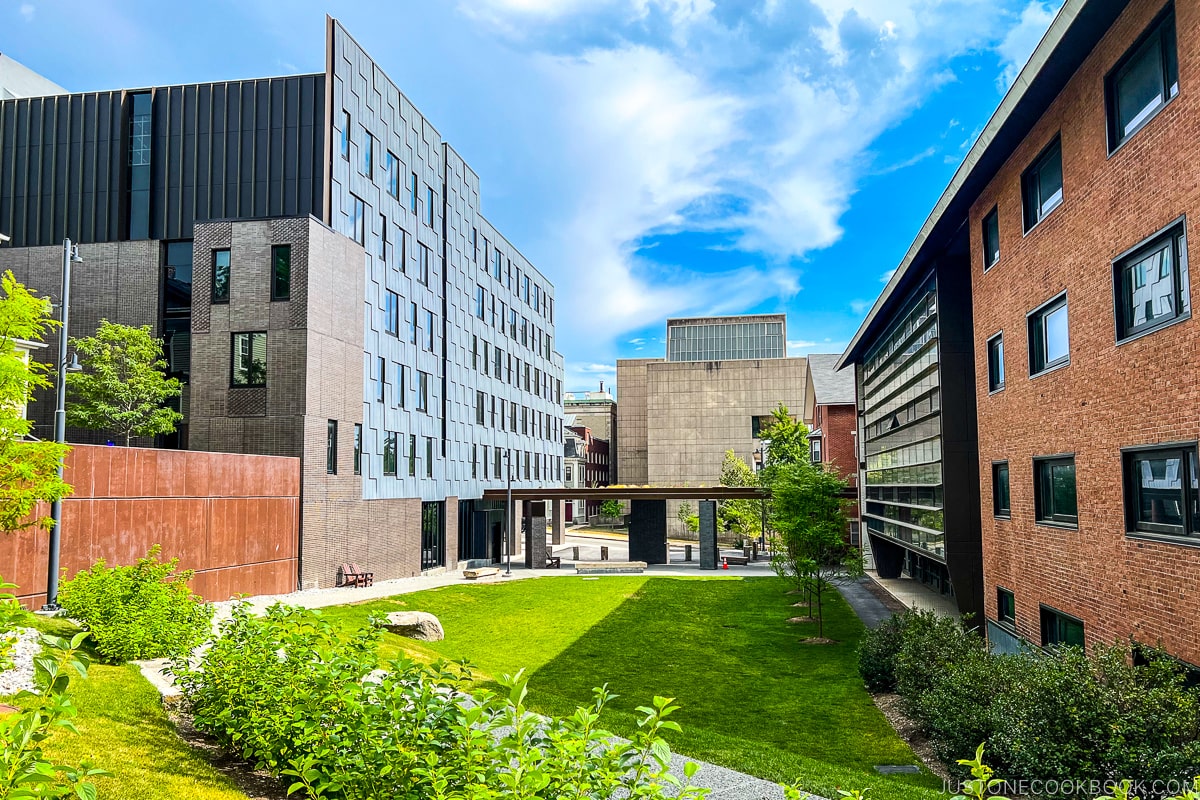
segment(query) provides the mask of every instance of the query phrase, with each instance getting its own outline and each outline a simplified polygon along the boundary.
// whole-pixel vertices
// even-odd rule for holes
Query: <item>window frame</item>
[[[360,165],[361,173],[371,180],[374,178],[374,152],[375,136],[363,125],[363,148],[362,157]]]
[[[1064,290],[1026,314],[1026,324],[1029,377],[1034,378],[1067,366],[1071,363],[1070,350],[1070,312],[1067,292]],[[1045,321],[1046,317],[1059,310],[1060,307],[1067,313],[1067,351],[1065,355],[1052,361],[1038,361],[1034,354],[1035,339],[1033,335],[1033,327],[1036,323],[1040,326],[1042,338],[1042,351],[1046,350]],[[1040,366],[1035,369],[1035,362]]]
[[[363,427],[361,423],[354,423],[354,442],[353,465],[353,475],[362,475],[361,467],[362,463],[363,438]]]
[[[981,223],[981,228],[983,255],[983,271],[987,272],[1000,261],[1000,249],[998,215],[998,205],[995,205],[984,217]],[[989,222],[995,227],[995,257],[991,258],[992,250],[989,246]]]
[[[1200,490],[1192,487],[1192,473],[1200,464],[1200,443],[1193,441],[1170,442],[1121,448],[1121,457],[1123,493],[1123,504],[1126,536],[1132,538],[1151,538],[1155,540],[1200,547],[1200,515],[1190,511],[1200,499]],[[1135,458],[1149,454],[1176,454],[1180,456],[1181,468],[1179,498],[1181,505],[1181,525],[1177,526],[1164,523],[1144,522],[1140,520],[1140,489],[1133,468]]]
[[[262,381],[257,383],[239,383],[235,382],[236,358],[235,359],[238,337],[246,336],[251,337],[250,342],[251,354],[253,350],[253,337],[262,335],[264,342],[264,352],[266,352],[268,330],[256,330],[254,331],[236,331],[230,333],[230,342],[231,364],[229,376],[230,388],[236,389],[251,388],[265,388],[267,384],[267,360],[264,359]]]
[[[338,424],[337,420],[327,419],[327,442],[326,465],[326,474],[331,475],[337,475],[337,446]]]
[[[1005,386],[1005,375],[1003,331],[998,331],[986,340],[986,360],[988,395],[994,394],[1004,390]],[[998,361],[993,362],[993,354],[996,349],[998,344]],[[998,365],[998,371],[992,368]],[[998,380],[995,380],[998,372]]]
[[[1056,617],[1079,625],[1082,642],[1079,646],[1086,648],[1086,626],[1083,620],[1052,607],[1044,604],[1039,604],[1039,615],[1041,643],[1041,648],[1048,648],[1054,646],[1075,646],[1062,641],[1049,642],[1047,634],[1047,616]]]
[[[1179,95],[1178,37],[1173,2],[1168,2],[1133,43],[1125,51],[1104,77],[1104,91],[1107,153],[1111,157],[1143,129]],[[1143,110],[1144,116],[1127,132],[1118,132],[1119,95],[1117,91],[1119,74],[1128,67],[1157,36],[1160,46],[1159,69],[1164,99],[1150,111]],[[1170,60],[1166,47],[1168,30],[1170,34],[1170,42],[1174,49],[1174,84],[1171,83]]]
[[[1186,216],[1181,216],[1170,223],[1113,258],[1111,262],[1111,274],[1113,285],[1115,343],[1120,345],[1191,318],[1190,285],[1187,254]],[[1125,268],[1159,250],[1164,242],[1171,253],[1173,276],[1173,299],[1176,312],[1173,316],[1164,316],[1133,326],[1127,326],[1124,317]],[[1186,310],[1181,310],[1184,301],[1188,301]]]
[[[1010,520],[1012,516],[1011,505],[1011,468],[1008,460],[998,460],[992,462],[992,479],[993,513],[994,519]],[[1008,499],[1007,507],[1001,507],[998,490],[1000,470],[1005,472],[1006,492]]]
[[[996,612],[996,622],[1015,630],[1016,623],[1015,594],[1012,590],[1006,588],[998,585],[996,588],[996,599],[997,603]],[[1005,604],[1003,601],[1006,596],[1008,600],[1008,604],[1011,608],[1011,614],[1005,615]]]
[[[1075,529],[1079,528],[1078,509],[1078,474],[1074,453],[1033,457],[1033,464],[1035,523],[1039,525]],[[1052,470],[1055,465],[1069,462],[1074,473],[1074,481],[1076,513],[1072,515],[1056,513],[1052,508],[1048,513],[1045,505],[1049,488],[1049,497],[1052,503],[1053,495],[1052,477],[1048,478],[1050,486],[1044,484],[1047,475],[1052,475]]]
[[[211,299],[211,304],[226,304],[230,303],[232,268],[231,248],[215,248],[211,251],[212,255],[211,262],[212,266]],[[217,294],[217,286],[218,254],[225,254],[228,258],[228,262],[225,266],[225,289],[223,297]]]
[[[271,250],[271,302],[290,300],[290,292],[292,272],[292,249],[290,243],[272,245]],[[280,292],[279,285],[278,255],[285,252],[287,256],[287,293]]]
[[[398,433],[390,431],[384,431],[384,443],[381,449],[381,459],[382,475],[386,477],[397,477],[399,472],[398,467]],[[391,456],[392,462],[389,471],[388,460],[388,454],[389,442],[391,449]]]
[[[1065,202],[1065,172],[1063,168],[1061,133],[1056,133],[1051,140],[1030,163],[1021,174],[1021,190],[1023,231],[1026,236]],[[1031,185],[1035,179],[1039,200],[1041,192],[1041,170],[1056,153],[1059,161],[1060,183],[1058,201],[1048,209],[1043,210],[1044,202],[1038,202],[1036,219],[1030,219],[1031,211],[1030,197]]]

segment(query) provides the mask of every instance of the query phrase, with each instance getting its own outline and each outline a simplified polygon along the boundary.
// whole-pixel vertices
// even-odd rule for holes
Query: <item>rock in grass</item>
[[[423,641],[439,641],[444,639],[444,630],[438,618],[431,613],[419,611],[404,611],[388,613],[384,629],[405,637]]]

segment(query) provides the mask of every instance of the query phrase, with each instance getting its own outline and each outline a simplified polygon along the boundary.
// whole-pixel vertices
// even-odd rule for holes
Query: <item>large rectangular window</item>
[[[290,296],[291,274],[291,247],[287,244],[272,246],[272,273],[271,296],[272,300],[288,300]]]
[[[1000,247],[998,223],[998,208],[994,208],[984,219],[982,225],[982,233],[984,264],[984,270],[988,269],[998,262],[1000,254]]]
[[[212,303],[228,303],[230,294],[231,251],[227,249],[213,250],[213,266]]]
[[[988,388],[990,393],[1003,389],[1005,384],[1004,369],[1004,353],[1002,333],[998,333],[987,341]]]
[[[336,420],[327,420],[327,449],[326,470],[327,474],[337,474],[337,435],[338,425]]]
[[[399,327],[400,323],[399,316],[400,300],[398,294],[389,290],[385,290],[385,297],[384,320],[385,326],[385,332],[394,336],[399,336]]]
[[[1114,261],[1114,284],[1116,296],[1118,339],[1129,338],[1166,325],[1190,315],[1190,295],[1183,222],[1180,222]]]
[[[422,502],[421,507],[422,514],[421,543],[421,569],[426,570],[444,566],[445,534],[442,502]]]
[[[1034,460],[1035,494],[1035,513],[1038,522],[1072,526],[1078,526],[1076,478],[1075,461],[1073,456],[1065,457],[1039,458]]]
[[[1022,188],[1025,230],[1029,231],[1059,205],[1063,199],[1063,180],[1061,140],[1056,138],[1038,157],[1030,167],[1022,174]]]
[[[382,467],[383,475],[388,476],[396,476],[397,472],[397,434],[393,432],[385,432],[382,456]]]
[[[997,587],[997,621],[1011,625],[1015,625],[1015,597],[1013,592],[1005,588]]]
[[[1041,606],[1040,610],[1041,618],[1042,647],[1047,647],[1056,645],[1085,647],[1084,625],[1081,620],[1046,606]]]
[[[1180,537],[1200,537],[1200,473],[1198,469],[1196,444],[1149,449],[1135,449],[1123,453],[1125,496],[1126,530]]]
[[[363,445],[363,429],[362,424],[354,424],[353,475],[361,475],[361,461]]]
[[[267,369],[267,332],[258,332],[232,333],[232,352],[231,387],[260,387],[266,385]]]
[[[1175,24],[1173,8],[1168,5],[1168,9],[1127,52],[1105,79],[1109,150],[1113,151],[1148,122],[1169,101],[1179,93]]]
[[[1009,469],[1009,465],[1007,461],[994,462],[992,466],[993,515],[998,518],[1011,518],[1011,503]]]
[[[1069,345],[1067,297],[1063,293],[1028,315],[1029,372],[1031,376],[1069,363]]]

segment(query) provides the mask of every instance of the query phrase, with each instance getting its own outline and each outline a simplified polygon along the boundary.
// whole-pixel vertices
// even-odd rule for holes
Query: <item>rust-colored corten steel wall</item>
[[[181,567],[197,571],[191,587],[207,600],[224,600],[236,593],[267,594],[290,592],[296,588],[299,528],[299,458],[135,448],[74,445],[66,461],[65,479],[74,486],[74,494],[64,501],[60,562],[69,578],[102,557],[111,565],[132,563],[156,543],[162,544],[163,558],[179,557]],[[24,605],[35,608],[45,602],[49,534],[41,530],[0,537],[0,575],[18,585],[17,595]]]

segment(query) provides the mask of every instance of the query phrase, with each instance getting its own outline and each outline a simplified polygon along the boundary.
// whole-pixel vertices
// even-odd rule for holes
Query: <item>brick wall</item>
[[[299,510],[299,463],[297,459],[139,448],[74,445],[66,461],[65,476],[75,492],[63,502],[60,563],[69,578],[103,557],[110,565],[126,565],[145,555],[153,544],[162,544],[162,558],[179,557],[181,569],[197,570],[191,587],[207,600],[224,600],[237,593],[276,594],[296,589]],[[41,529],[0,537],[0,575],[17,585],[16,594],[26,606],[37,608],[45,602],[48,556],[48,534]]]
[[[822,431],[822,457],[824,461],[833,465],[839,475],[848,481],[850,488],[857,489],[858,465],[855,450],[855,435],[857,420],[857,414],[855,406],[851,404],[838,404],[836,405],[817,405],[815,409],[815,427]],[[852,520],[858,520],[858,502],[847,505],[847,517]]]
[[[986,606],[988,619],[996,619],[996,586],[1014,591],[1018,633],[1040,643],[1039,603],[1083,619],[1088,643],[1129,639],[1162,646],[1182,658],[1200,664],[1200,596],[1193,585],[1200,568],[1200,548],[1127,538],[1124,525],[1121,447],[1200,439],[1200,392],[1196,356],[1200,349],[1200,327],[1194,318],[1117,346],[1115,339],[1112,259],[1186,213],[1191,264],[1200,264],[1200,235],[1192,228],[1200,205],[1200,168],[1193,157],[1200,134],[1200,6],[1193,0],[1175,3],[1180,94],[1110,157],[1107,151],[1103,77],[1146,28],[1164,4],[1134,0],[973,205],[970,218]],[[1075,453],[1079,515],[1078,531],[1034,524],[1033,456]],[[1070,366],[1030,379],[1025,315],[1065,289],[1068,298]],[[1029,233],[1022,235],[1020,180],[1022,170],[1061,132],[1064,202]],[[1012,520],[992,518],[991,462],[1009,460]],[[998,331],[1004,331],[1006,388],[988,394],[986,340]],[[998,205],[1001,255],[998,264],[983,273],[981,220]],[[1200,302],[1193,268],[1191,305]]]

